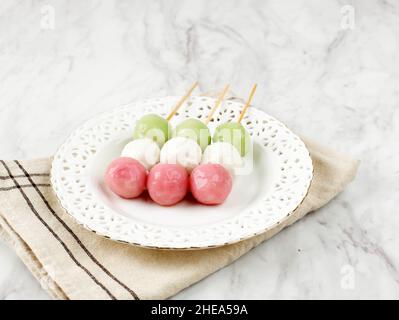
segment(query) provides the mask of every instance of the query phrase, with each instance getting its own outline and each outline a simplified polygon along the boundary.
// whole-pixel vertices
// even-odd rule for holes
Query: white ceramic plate
[[[133,200],[124,200],[111,193],[104,184],[103,176],[107,166],[111,160],[119,156],[124,145],[130,140],[136,120],[144,114],[155,113],[165,116],[180,97],[165,97],[131,104],[98,116],[88,121],[74,132],[60,148],[54,157],[51,173],[51,182],[62,206],[79,223],[90,230],[114,240],[151,248],[176,249],[201,249],[231,244],[264,232],[288,217],[303,200],[309,189],[313,173],[312,162],[308,151],[303,142],[284,125],[259,109],[251,107],[243,120],[243,124],[251,134],[253,141],[253,168],[249,174],[235,177],[232,193],[224,204],[217,206],[203,206],[188,198],[177,205],[170,207],[161,207],[151,201],[148,196]],[[172,120],[172,126],[188,117],[204,119],[216,101],[210,97],[192,97],[189,101]],[[210,124],[211,131],[221,123],[238,118],[242,104],[234,101],[225,101]]]

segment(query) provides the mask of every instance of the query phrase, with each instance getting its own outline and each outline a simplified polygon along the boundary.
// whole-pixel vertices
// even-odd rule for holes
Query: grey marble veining
[[[253,82],[259,83],[254,104],[283,121],[299,134],[329,145],[362,160],[357,179],[336,199],[315,214],[310,215],[249,253],[238,261],[180,293],[176,298],[238,298],[399,298],[399,220],[398,203],[399,181],[399,3],[393,0],[343,1],[262,1],[104,1],[18,1],[6,0],[0,2],[0,159],[45,157],[51,155],[71,131],[84,120],[100,112],[137,99],[181,93],[195,80],[199,80],[202,92],[231,83],[235,94],[245,96]],[[12,251],[0,243],[0,299],[33,298],[47,298],[46,294]]]

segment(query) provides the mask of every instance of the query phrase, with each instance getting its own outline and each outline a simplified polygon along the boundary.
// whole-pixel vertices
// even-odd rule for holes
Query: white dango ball
[[[159,162],[160,158],[160,149],[157,143],[152,140],[153,139],[147,138],[140,138],[142,139],[137,139],[130,142],[126,145],[122,151],[121,156],[123,157],[127,157],[135,159],[141,163],[149,171],[153,166]]]
[[[201,164],[206,164],[210,163],[222,165],[225,169],[227,169],[232,176],[234,176],[237,169],[241,167],[243,163],[243,159],[237,149],[231,144],[227,142],[214,142],[207,147],[204,152],[202,159]]]
[[[160,157],[160,162],[170,164],[178,164],[184,167],[190,173],[196,166],[200,164],[202,157],[202,152],[201,148],[195,140],[189,138],[183,137],[176,137],[171,139],[166,142],[161,150]]]

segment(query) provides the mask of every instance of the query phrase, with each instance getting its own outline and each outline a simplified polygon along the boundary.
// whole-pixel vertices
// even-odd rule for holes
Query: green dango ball
[[[161,116],[154,114],[143,115],[137,122],[134,130],[133,137],[135,139],[148,138],[153,139],[161,148],[165,142],[171,137],[171,128],[169,122]]]
[[[241,156],[245,156],[248,152],[250,147],[250,135],[243,126],[243,125],[237,122],[229,122],[222,124],[216,128],[213,138],[213,142],[227,142],[232,144],[240,152]]]
[[[177,125],[175,131],[175,136],[189,138],[195,140],[200,146],[203,152],[207,146],[211,143],[211,136],[210,131],[206,124],[199,120],[191,118],[184,121]]]

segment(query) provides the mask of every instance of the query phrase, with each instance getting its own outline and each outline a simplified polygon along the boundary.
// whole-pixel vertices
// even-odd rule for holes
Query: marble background
[[[296,132],[347,153],[363,161],[357,179],[337,198],[324,208],[304,219],[254,250],[238,261],[179,294],[176,298],[190,299],[205,298],[266,298],[399,298],[399,218],[398,205],[399,179],[399,2],[394,0],[328,1],[306,0],[144,1],[72,0],[22,1],[1,0],[0,5],[0,159],[38,158],[51,155],[73,129],[84,120],[98,113],[137,99],[181,93],[197,79],[202,91],[220,87],[230,82],[238,95],[246,95],[254,81],[259,85],[254,104],[286,123]],[[47,295],[9,247],[0,242],[0,299],[48,299]]]

